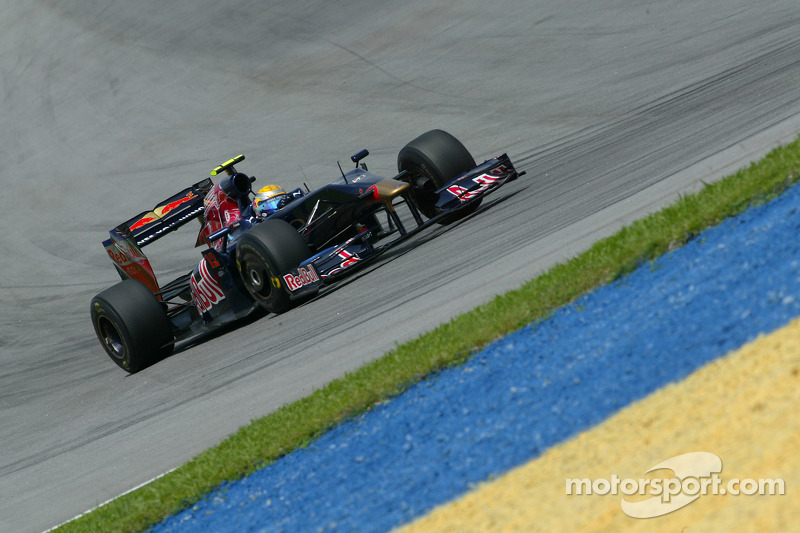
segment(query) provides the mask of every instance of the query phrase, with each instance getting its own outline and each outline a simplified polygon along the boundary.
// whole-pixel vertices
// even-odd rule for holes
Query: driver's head
[[[278,185],[268,185],[258,190],[252,205],[256,214],[262,216],[266,216],[278,210],[278,206],[282,199],[286,198],[287,194],[283,188]]]

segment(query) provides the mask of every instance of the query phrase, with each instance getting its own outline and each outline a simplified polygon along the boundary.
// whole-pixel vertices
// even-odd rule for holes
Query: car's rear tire
[[[410,141],[398,154],[398,171],[408,171],[409,182],[412,186],[412,194],[414,202],[421,213],[430,219],[440,213],[436,205],[437,198],[436,191],[457,175],[477,167],[474,159],[464,145],[453,136],[442,130],[431,130]],[[469,215],[478,208],[480,200],[478,199],[465,208],[440,220],[444,225]]]
[[[282,313],[291,307],[290,293],[284,281],[280,278],[281,274],[297,266],[311,255],[309,247],[294,227],[281,219],[271,219],[255,225],[239,238],[236,249],[237,264],[244,287],[256,303],[269,312]]]
[[[171,323],[162,305],[150,289],[137,280],[127,279],[103,291],[92,299],[90,311],[94,329],[105,351],[114,362],[123,369],[131,373],[137,372],[169,355],[173,351],[175,338]]]

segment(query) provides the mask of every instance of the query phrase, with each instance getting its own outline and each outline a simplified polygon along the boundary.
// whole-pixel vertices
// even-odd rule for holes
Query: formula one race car
[[[398,174],[390,179],[371,174],[362,160],[369,154],[366,149],[350,157],[356,168],[342,174],[336,181],[313,192],[300,189],[284,194],[270,214],[260,214],[251,200],[253,178],[233,168],[245,158],[242,154],[213,169],[211,176],[223,176],[216,184],[209,178],[196,183],[111,230],[103,244],[123,281],[94,296],[90,309],[94,329],[107,354],[123,369],[134,373],[170,354],[178,342],[196,337],[261,310],[278,314],[318,293],[320,289],[374,259],[389,248],[432,224],[449,224],[474,212],[486,195],[520,176],[506,154],[477,165],[467,149],[453,135],[434,129],[409,142],[398,154]],[[201,260],[191,272],[161,286],[142,248],[196,218],[201,226],[195,245],[204,247]]]

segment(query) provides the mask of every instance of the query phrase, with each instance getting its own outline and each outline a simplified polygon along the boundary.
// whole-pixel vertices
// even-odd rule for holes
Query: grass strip
[[[462,363],[473,353],[495,340],[530,323],[544,319],[555,310],[587,292],[631,272],[638,267],[684,244],[704,230],[742,212],[750,206],[762,204],[776,197],[800,178],[800,142],[799,138],[789,145],[773,150],[762,160],[722,180],[707,185],[696,193],[684,195],[660,211],[632,223],[573,259],[557,265],[518,289],[502,295],[414,340],[398,347],[382,357],[243,428],[214,448],[207,450],[174,471],[58,528],[58,532],[121,532],[140,531],[193,504],[224,483],[239,479],[271,463],[289,452],[307,445],[330,428],[400,393],[412,385],[445,368]]]

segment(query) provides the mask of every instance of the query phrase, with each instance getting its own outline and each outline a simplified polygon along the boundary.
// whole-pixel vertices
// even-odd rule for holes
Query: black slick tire
[[[172,325],[161,303],[147,287],[137,280],[127,279],[103,291],[93,298],[90,305],[90,311],[93,325],[99,341],[111,359],[123,369],[131,373],[135,373],[164,358],[172,352],[175,340]]]
[[[243,285],[255,302],[268,312],[279,313],[286,311],[291,307],[290,293],[280,276],[287,271],[298,266],[302,261],[310,257],[311,253],[308,246],[294,227],[281,219],[272,219],[256,224],[239,238],[236,249],[236,260]]]
[[[473,157],[460,141],[450,134],[442,130],[431,130],[417,137],[399,151],[397,163],[399,171],[407,171],[409,182],[412,186],[414,202],[421,213],[429,218],[439,215],[439,211],[435,204],[438,198],[436,191],[444,186],[451,179],[464,172],[475,168],[476,164]],[[446,224],[462,218],[475,211],[478,207],[480,199],[450,216],[445,217],[439,221]]]

